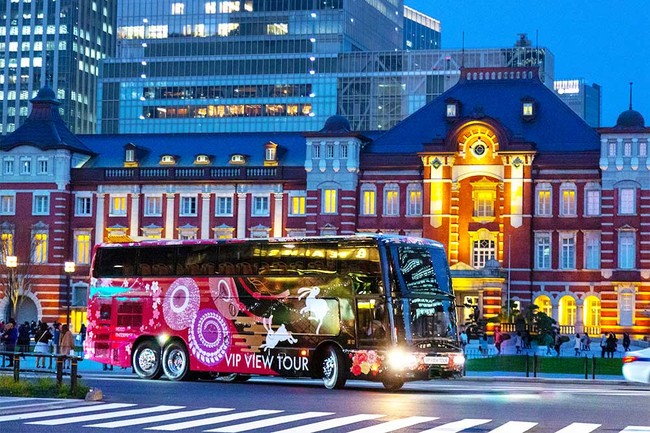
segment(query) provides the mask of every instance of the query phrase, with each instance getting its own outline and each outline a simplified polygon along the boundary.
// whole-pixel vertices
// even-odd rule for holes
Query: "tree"
[[[13,232],[11,232],[12,236],[3,236],[0,239],[0,271],[2,276],[0,282],[2,298],[7,300],[7,310],[5,311],[6,319],[10,317],[15,318],[26,295],[33,290],[34,271],[35,265],[33,261],[34,256],[37,246],[36,242],[31,242],[29,253],[25,258],[19,256],[15,267],[11,267],[7,266],[7,257],[14,255],[13,244],[14,241]],[[9,233],[4,230],[3,235]]]

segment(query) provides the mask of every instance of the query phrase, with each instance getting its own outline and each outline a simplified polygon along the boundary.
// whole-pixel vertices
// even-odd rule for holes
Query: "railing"
[[[56,373],[57,386],[61,386],[63,381],[63,376],[69,374],[70,380],[71,393],[75,395],[79,376],[78,373],[78,364],[83,358],[78,356],[45,354],[30,352],[16,352],[0,351],[0,355],[2,360],[0,371],[12,371],[13,375],[14,381],[19,382],[21,372],[27,372],[37,374],[49,374]],[[49,359],[51,365],[53,359],[55,363],[55,372],[48,369],[27,369],[21,368],[21,359],[25,360],[27,358],[43,358],[43,363],[45,363],[45,359]],[[70,373],[64,372],[64,363],[69,360],[70,362]],[[8,359],[13,362],[7,362]]]
[[[531,324],[505,323],[500,323],[499,325],[502,332],[508,333],[523,332],[528,332],[533,335],[538,333],[538,330],[536,326]],[[595,336],[600,335],[601,331],[600,326],[582,326],[582,333],[587,333],[588,335]],[[576,325],[559,325],[559,333],[565,335],[574,335],[576,332]]]
[[[181,180],[266,180],[300,179],[305,177],[306,173],[303,167],[266,167],[262,166],[254,167],[241,166],[241,167],[130,167],[104,168],[71,169],[72,180],[77,182],[90,181],[94,182],[109,181],[143,181],[166,180],[172,179]]]

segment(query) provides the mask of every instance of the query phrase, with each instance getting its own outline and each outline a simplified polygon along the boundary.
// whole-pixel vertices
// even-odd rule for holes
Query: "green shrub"
[[[77,388],[73,396],[69,383],[64,382],[61,386],[57,386],[56,380],[52,378],[21,379],[19,382],[15,382],[12,376],[0,376],[0,395],[4,396],[25,397],[58,398],[84,398],[90,388],[77,381]]]

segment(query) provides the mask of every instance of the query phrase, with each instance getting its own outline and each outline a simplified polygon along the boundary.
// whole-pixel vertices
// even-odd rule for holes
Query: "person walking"
[[[605,356],[607,349],[607,341],[608,337],[606,333],[604,331],[603,333],[600,340],[601,354],[601,358],[605,358]]]
[[[606,341],[606,347],[607,357],[609,358],[613,358],[617,348],[617,339],[614,333],[610,333]]]
[[[562,341],[561,336],[559,332],[557,332],[554,337],[554,344],[555,350],[557,353],[557,355],[555,356],[559,357],[560,355]]]
[[[1,338],[4,345],[4,350],[7,352],[13,353],[15,350],[18,337],[18,331],[16,328],[16,323],[14,319],[10,318],[5,326],[4,331]],[[9,361],[8,366],[12,367],[14,362],[13,355],[9,355]]]
[[[623,334],[623,340],[622,344],[623,344],[624,351],[629,351],[630,346],[631,342],[629,334],[627,332]]]
[[[584,335],[585,345],[584,351],[589,351],[591,350],[590,346],[591,344],[591,340],[590,336],[586,333]]]
[[[501,347],[503,340],[503,336],[500,330],[500,326],[496,326],[498,327],[495,327],[494,338],[495,347],[497,351],[497,355],[501,355]]]
[[[26,359],[24,355],[25,353],[29,352],[30,340],[31,342],[30,333],[29,322],[25,322],[19,326],[18,331],[17,343],[18,347],[18,351],[23,354],[22,359],[24,360]]]
[[[74,356],[74,337],[72,333],[69,329],[68,324],[64,324],[61,329],[60,337],[58,345],[59,346],[60,354],[65,356],[64,361],[64,368],[70,368],[70,363],[69,356]]]
[[[546,332],[543,338],[543,343],[546,348],[547,348],[546,355],[552,355],[552,352],[554,344],[554,340],[551,334]]]
[[[465,353],[466,349],[466,347],[468,344],[468,336],[464,328],[460,334],[460,342],[463,353]]]
[[[44,355],[50,354],[50,342],[52,338],[52,335],[49,331],[47,323],[41,322],[39,328],[36,333],[35,338],[36,345],[35,346],[35,352]],[[45,356],[36,356],[36,368],[45,368]]]
[[[581,338],[579,333],[576,333],[575,338],[574,344],[575,356],[580,356],[581,350],[583,350],[584,346],[583,340]]]
[[[486,356],[489,354],[488,351],[488,343],[487,336],[488,335],[484,334],[479,338],[479,351],[482,355]]]
[[[523,340],[522,338],[521,331],[518,331],[514,339],[515,346],[516,350],[516,354],[521,354],[522,352]]]

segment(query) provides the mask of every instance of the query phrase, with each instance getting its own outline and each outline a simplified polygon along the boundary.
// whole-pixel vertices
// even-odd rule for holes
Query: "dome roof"
[[[31,102],[49,102],[57,104],[60,104],[53,89],[46,85],[39,90],[35,98],[32,99]]]
[[[343,116],[339,115],[333,115],[327,119],[323,128],[320,132],[323,133],[346,133],[351,132],[351,127],[349,122],[347,118]]]
[[[644,119],[642,115],[638,112],[634,110],[630,109],[629,110],[622,112],[619,116],[617,120],[616,126],[623,128],[645,128]]]

